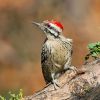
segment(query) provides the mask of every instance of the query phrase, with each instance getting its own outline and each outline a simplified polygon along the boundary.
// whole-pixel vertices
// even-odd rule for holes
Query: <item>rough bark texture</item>
[[[42,90],[30,96],[25,97],[24,100],[100,100],[100,59],[95,61],[82,66],[82,70],[81,68],[79,72],[78,72],[71,70],[66,71],[58,80],[58,81],[60,88],[59,88],[56,90],[55,90],[53,85],[51,84],[46,87]]]

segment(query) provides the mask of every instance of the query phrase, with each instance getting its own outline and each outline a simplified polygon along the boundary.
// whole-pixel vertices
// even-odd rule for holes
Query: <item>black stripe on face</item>
[[[48,24],[45,24],[44,31],[45,33],[49,33],[50,34],[56,38],[59,37],[60,33],[60,32],[55,29],[55,28]],[[51,31],[50,32],[50,30],[51,30]],[[53,31],[55,32],[52,32]]]
[[[49,30],[47,29],[49,28],[45,28],[44,31],[45,33],[49,33],[50,34],[56,38],[58,38],[60,34],[58,34],[60,33],[52,29],[55,33],[53,33]],[[56,35],[55,36],[55,34],[56,34]]]

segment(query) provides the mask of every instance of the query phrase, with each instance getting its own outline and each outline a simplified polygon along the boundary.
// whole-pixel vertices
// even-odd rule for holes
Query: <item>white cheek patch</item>
[[[58,35],[58,33],[53,30],[50,30],[53,35],[57,37]]]
[[[58,32],[62,32],[62,29],[59,27],[51,23],[50,24],[51,26],[55,28]]]

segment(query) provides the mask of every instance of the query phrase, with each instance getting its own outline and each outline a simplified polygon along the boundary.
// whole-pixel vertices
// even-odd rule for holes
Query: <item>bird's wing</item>
[[[48,46],[44,44],[42,48],[41,56],[41,60],[42,70],[43,75],[46,82],[47,83],[51,82],[52,78],[51,77],[50,68],[49,65],[50,67],[50,62],[48,62],[48,60],[50,56],[51,55],[48,47],[46,47]],[[51,62],[51,64],[52,64],[52,63]]]
[[[41,64],[43,64],[48,58],[50,54],[48,53],[50,53],[49,50],[45,44],[44,44],[42,48],[41,57]]]
[[[73,40],[68,38],[64,38],[63,41],[64,42],[66,47],[71,51],[71,55],[72,54],[73,42]]]
[[[66,38],[64,41],[65,44],[69,51],[69,55],[66,63],[64,67],[65,70],[69,68],[67,67],[70,67],[72,62],[72,56],[71,58],[73,51],[73,43],[72,39]]]

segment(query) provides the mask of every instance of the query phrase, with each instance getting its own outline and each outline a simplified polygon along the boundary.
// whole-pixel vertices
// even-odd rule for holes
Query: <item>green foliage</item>
[[[91,55],[94,59],[96,59],[100,57],[100,42],[95,42],[97,43],[90,43],[88,46],[89,53],[85,56],[85,60],[88,60]]]
[[[21,88],[17,94],[10,92],[9,93],[9,100],[22,100],[23,96],[23,90]],[[0,96],[0,100],[8,100],[8,99],[2,96]]]

